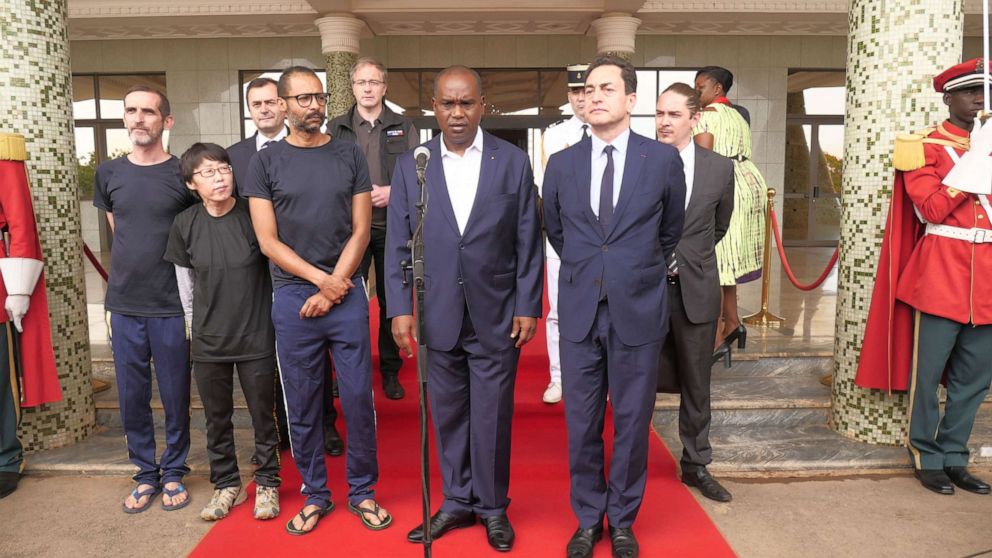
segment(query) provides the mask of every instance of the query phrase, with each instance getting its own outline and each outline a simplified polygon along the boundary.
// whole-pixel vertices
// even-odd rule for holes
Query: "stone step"
[[[830,429],[826,424],[796,424],[761,426],[749,425],[727,425],[713,423],[710,439],[713,450],[713,463],[707,467],[716,476],[731,478],[806,477],[905,473],[911,471],[911,464],[905,447],[869,445],[844,437]],[[980,412],[970,439],[971,461],[977,468],[992,468],[992,407],[985,405]],[[655,420],[654,428],[678,460],[683,448],[679,439],[677,423],[662,423]]]

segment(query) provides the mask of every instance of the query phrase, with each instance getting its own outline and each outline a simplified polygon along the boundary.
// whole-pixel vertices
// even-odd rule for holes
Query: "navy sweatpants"
[[[157,487],[162,483],[180,481],[190,471],[185,462],[190,448],[190,352],[183,317],[139,317],[111,313],[112,343],[122,421],[130,460],[139,468],[135,481]],[[152,358],[165,415],[166,446],[161,458],[161,463],[156,463],[156,447],[153,416],[151,408],[152,388]]]
[[[327,351],[330,350],[335,366],[341,403],[347,430],[346,475],[349,486],[349,500],[353,505],[374,497],[374,486],[378,479],[376,432],[372,390],[372,376],[368,299],[361,284],[357,282],[340,304],[334,305],[328,314],[315,318],[300,319],[299,312],[307,298],[316,293],[318,289],[311,285],[284,285],[275,291],[272,313],[276,334],[277,351],[288,418],[293,457],[303,480],[302,492],[306,497],[306,505],[328,506],[330,499],[324,455],[322,418],[324,384],[329,380]]]

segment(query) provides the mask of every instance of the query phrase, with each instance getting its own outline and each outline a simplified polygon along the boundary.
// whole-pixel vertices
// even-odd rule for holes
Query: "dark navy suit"
[[[605,513],[612,527],[630,528],[639,509],[645,485],[649,426],[654,404],[659,356],[668,325],[666,301],[666,254],[671,254],[679,241],[683,225],[685,182],[681,160],[676,149],[631,132],[628,141],[622,180],[611,223],[605,233],[590,205],[592,140],[587,139],[550,157],[543,184],[545,221],[549,242],[560,255],[559,304],[563,393],[568,431],[572,507],[583,529],[599,526]],[[612,405],[615,428],[613,454],[608,482],[604,475],[603,427],[608,388]]]
[[[438,442],[445,500],[441,510],[460,515],[471,511],[485,518],[504,513],[508,503],[510,439],[514,383],[519,352],[510,336],[513,316],[540,317],[542,313],[543,263],[541,230],[531,167],[526,153],[508,143],[484,132],[479,186],[464,233],[460,234],[445,182],[439,136],[426,143],[432,154],[426,173],[429,201],[424,227],[425,258],[425,341],[428,349],[430,401]],[[414,157],[410,151],[398,158],[392,181],[392,191],[387,223],[386,276],[389,317],[413,314],[411,284],[404,287],[399,261],[411,258],[407,244],[417,223],[415,205],[418,195]]]

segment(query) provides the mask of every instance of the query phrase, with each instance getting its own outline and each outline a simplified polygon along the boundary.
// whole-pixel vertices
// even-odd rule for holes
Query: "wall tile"
[[[544,67],[548,65],[549,53],[549,44],[547,36],[537,35],[531,35],[527,36],[521,36],[516,38],[516,67]]]
[[[739,62],[742,66],[751,67],[765,67],[769,64],[769,60],[771,45],[771,38],[766,36],[741,36],[739,39]]]
[[[642,65],[645,67],[671,67],[676,65],[676,49],[677,39],[671,36],[655,35],[643,35],[637,37],[637,49],[643,53],[643,61]]]
[[[176,136],[195,135],[199,133],[198,125],[195,114],[199,106],[199,102],[171,102],[171,106],[174,118],[174,125],[170,133],[170,145],[174,145]],[[173,93],[170,87],[170,95]]]
[[[144,40],[134,41],[132,45],[122,45],[122,48],[135,48],[132,52],[134,59],[134,70],[139,71],[156,72],[163,71],[167,68],[168,64],[166,41],[161,39]]]
[[[238,102],[239,96],[236,81],[236,72],[233,81],[231,75],[233,73],[226,69],[220,70],[200,70],[196,72],[196,76],[198,88],[198,98],[200,102]]]
[[[134,70],[135,58],[132,52],[128,52],[128,46],[135,41],[108,40],[101,42],[102,51],[100,72],[129,72]]]
[[[72,41],[70,45],[70,51],[71,67],[72,71],[77,73],[102,71],[103,41]]]
[[[281,70],[293,65],[293,60],[292,43],[290,39],[286,38],[270,37],[259,39],[259,67],[253,69],[264,70]]]
[[[421,38],[420,50],[421,62],[421,67],[434,68],[443,68],[452,65],[453,53],[453,36],[448,36],[439,35],[437,36],[425,36]]]
[[[193,110],[194,121],[196,126],[196,130],[202,135],[230,134],[230,105],[227,103],[201,103]]]
[[[734,74],[736,82],[732,90],[736,88],[737,98],[741,100],[758,99],[769,99],[769,72],[767,68],[751,67],[747,67],[741,69]]]
[[[239,37],[229,39],[227,44],[228,50],[228,63],[230,69],[239,70],[253,70],[260,69],[260,40],[257,38],[243,38]]]
[[[495,68],[508,67],[514,67],[516,64],[516,36],[487,36],[484,37],[484,60],[483,67]]]
[[[786,99],[788,91],[788,69],[783,67],[773,67],[768,69],[768,91],[770,99],[781,100]]]
[[[770,47],[768,66],[780,66],[788,68],[792,68],[801,66],[802,51],[802,37],[790,36],[769,37]]]
[[[193,70],[171,70],[166,73],[168,96],[171,102],[176,103],[193,103],[200,100],[198,77],[198,72]]]
[[[197,69],[226,69],[229,67],[227,39],[196,39],[196,65]]]
[[[324,68],[326,64],[324,56],[321,49],[321,42],[319,37],[291,37],[294,64],[315,68]]]
[[[548,56],[547,65],[550,67],[565,67],[571,64],[584,63],[589,61],[581,58],[581,45],[582,37],[574,35],[555,35],[547,37],[548,43]]]
[[[805,68],[828,68],[837,66],[836,53],[837,42],[835,38],[831,37],[808,36],[801,38],[801,58],[800,65]]]
[[[485,65],[485,56],[486,44],[483,36],[454,36],[452,39],[453,52],[452,59],[452,64],[460,64],[475,68],[482,67]]]
[[[387,37],[390,66],[394,68],[416,68],[420,66],[420,37],[411,36],[395,37]]]
[[[166,42],[165,47],[166,64],[167,69],[184,70],[193,70],[197,68],[197,44],[195,40],[183,39],[171,39]]]

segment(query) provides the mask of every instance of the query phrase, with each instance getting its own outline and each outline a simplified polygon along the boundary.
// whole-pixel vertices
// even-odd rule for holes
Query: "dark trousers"
[[[379,328],[378,335],[379,367],[383,377],[397,375],[403,363],[391,332],[391,319],[387,318],[387,304],[385,290],[385,261],[384,256],[387,236],[386,229],[373,227],[367,252],[361,266],[362,275],[368,277],[369,267],[373,260],[375,265],[375,286],[379,309]]]
[[[23,449],[20,441],[17,436],[18,427],[21,417],[19,381],[17,366],[19,362],[16,345],[16,332],[11,321],[0,324],[0,346],[2,350],[0,357],[0,472],[13,473],[20,473],[23,467]]]
[[[371,354],[368,315],[368,302],[363,286],[359,283],[323,317],[300,319],[299,311],[306,299],[318,291],[311,285],[287,285],[278,288],[275,293],[272,311],[282,383],[289,420],[290,437],[294,459],[303,481],[302,491],[306,498],[306,505],[327,506],[330,501],[324,457],[322,418],[324,407],[322,400],[324,385],[329,379],[327,373],[328,349],[333,356],[347,429],[346,477],[349,484],[349,500],[353,505],[374,497],[374,486],[378,479],[376,435],[371,383]]]
[[[915,341],[916,365],[912,371],[910,393],[911,402],[908,446],[916,469],[939,470],[946,467],[966,466],[969,458],[968,442],[977,412],[989,389],[992,378],[992,325],[976,326],[961,323],[917,311]],[[945,371],[947,376],[947,397],[944,415],[940,416],[938,388]]]
[[[459,342],[451,351],[428,350],[429,368],[429,397],[433,422],[436,431],[445,500],[440,508],[447,513],[460,514],[472,512],[482,517],[502,515],[509,504],[508,489],[514,387],[519,350],[513,347],[500,351],[487,350],[480,344],[471,320],[466,310]]]
[[[334,405],[333,386],[332,380],[334,376],[333,363],[329,354],[328,356],[326,366],[325,380],[322,392],[323,408],[323,428],[325,433],[334,428],[337,417],[337,412]]]
[[[254,477],[257,484],[263,486],[278,487],[280,483],[279,470],[278,437],[275,420],[275,400],[276,364],[274,355],[266,358],[245,361],[221,363],[217,362],[194,362],[193,373],[203,405],[207,432],[207,453],[210,465],[210,482],[218,489],[241,485],[236,453],[232,418],[234,410],[233,393],[233,379],[235,368],[244,394],[255,434],[255,454],[258,465]]]
[[[158,487],[160,483],[179,481],[189,472],[186,462],[190,446],[190,365],[189,343],[186,337],[185,321],[182,316],[168,317],[140,317],[111,313],[112,343],[121,414],[130,461],[140,469],[134,481]],[[151,406],[152,388],[152,358],[155,364],[154,369],[165,414],[166,447],[162,455],[160,465],[156,460],[156,446]]]
[[[670,280],[667,290],[670,328],[662,349],[659,377],[672,378],[681,396],[679,411],[679,433],[682,446],[681,467],[683,472],[689,472],[709,464],[712,460],[712,450],[709,440],[711,417],[711,375],[713,346],[717,325],[716,320],[699,324],[692,323],[687,317],[679,282]]]
[[[662,342],[656,342],[638,346],[627,346],[621,342],[613,325],[607,301],[601,301],[588,336],[578,343],[561,338],[562,383],[568,438],[571,485],[571,505],[581,527],[587,529],[601,524],[604,513],[613,527],[628,528],[633,524],[640,506],[646,484],[649,427],[654,406],[657,381],[657,372]],[[614,432],[613,450],[608,480],[605,475],[603,434],[607,392],[613,408]]]

